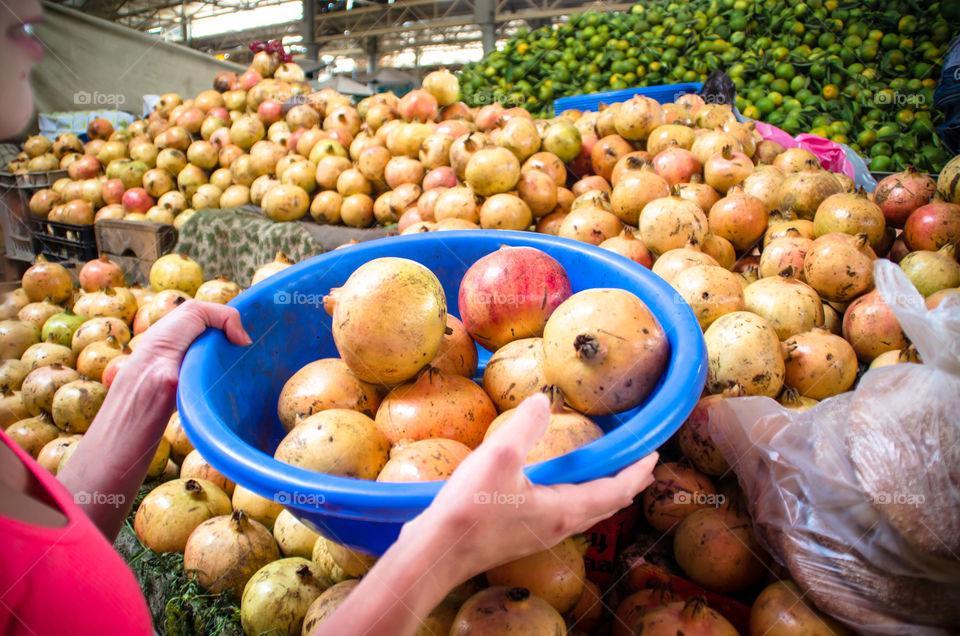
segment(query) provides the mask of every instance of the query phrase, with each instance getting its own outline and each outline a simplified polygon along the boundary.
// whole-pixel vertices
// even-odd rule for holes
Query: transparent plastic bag
[[[763,396],[720,400],[710,423],[710,434],[736,473],[747,498],[758,536],[804,591],[822,609],[864,634],[960,634],[960,301],[951,296],[935,310],[926,311],[924,301],[897,265],[880,259],[874,265],[875,284],[922,357],[923,364],[899,364],[868,371],[855,390],[826,400],[804,412],[792,411]]]

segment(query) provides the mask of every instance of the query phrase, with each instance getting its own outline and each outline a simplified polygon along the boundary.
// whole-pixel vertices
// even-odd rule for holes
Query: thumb
[[[491,445],[507,445],[518,450],[521,457],[525,457],[536,442],[544,433],[548,427],[550,414],[549,401],[546,395],[542,393],[536,393],[523,401],[514,411],[508,422],[495,431],[485,443]]]

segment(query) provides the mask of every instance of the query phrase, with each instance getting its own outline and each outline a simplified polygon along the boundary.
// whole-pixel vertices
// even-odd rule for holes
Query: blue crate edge
[[[704,84],[697,82],[685,83],[651,86],[600,92],[588,94],[563,97],[554,101],[554,107],[555,115],[571,109],[596,111],[600,103],[610,104],[625,101],[636,95],[644,95],[656,100],[660,103],[667,103],[675,101],[680,95],[692,93],[699,93]]]

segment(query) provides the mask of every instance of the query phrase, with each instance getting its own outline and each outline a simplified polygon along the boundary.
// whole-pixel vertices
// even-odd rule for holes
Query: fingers
[[[658,460],[658,454],[655,452],[628,466],[612,477],[603,478],[577,485],[567,484],[550,487],[556,491],[560,500],[565,502],[569,510],[576,510],[584,520],[601,520],[630,504],[635,496],[653,482],[652,471]]]
[[[222,329],[230,342],[236,345],[243,346],[251,345],[252,341],[250,337],[243,328],[239,313],[235,308],[220,304],[200,301],[190,301],[187,305],[193,313],[202,319],[206,326]],[[199,336],[198,332],[194,337]]]
[[[497,446],[508,445],[520,451],[520,456],[525,457],[536,442],[544,433],[549,423],[549,400],[545,394],[537,393],[527,398],[517,407],[507,423],[495,431],[484,443]]]

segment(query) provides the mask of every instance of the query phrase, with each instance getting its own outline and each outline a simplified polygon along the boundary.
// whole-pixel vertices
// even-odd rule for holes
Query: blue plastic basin
[[[699,398],[705,380],[706,354],[701,331],[691,310],[664,281],[646,269],[614,253],[582,243],[535,233],[476,230],[426,233],[375,240],[320,255],[289,268],[240,294],[230,304],[238,309],[255,344],[245,348],[231,345],[220,330],[209,329],[189,349],[182,366],[178,391],[178,409],[191,443],[212,466],[235,482],[267,498],[283,503],[296,517],[331,539],[371,554],[381,555],[395,540],[403,523],[414,517],[430,503],[443,482],[391,484],[326,475],[275,461],[272,454],[285,433],[277,415],[277,400],[285,381],[304,365],[319,358],[338,356],[330,331],[331,321],[319,302],[331,287],[341,286],[357,267],[377,257],[390,256],[409,258],[427,266],[442,280],[450,313],[458,315],[458,288],[465,271],[474,261],[504,245],[537,247],[555,258],[566,268],[574,292],[597,287],[623,288],[634,293],[648,305],[665,329],[671,348],[669,364],[656,390],[641,406],[616,415],[596,418],[607,434],[570,454],[526,468],[529,478],[537,484],[576,483],[612,474],[661,446],[683,422]],[[480,348],[481,368],[491,354]]]

